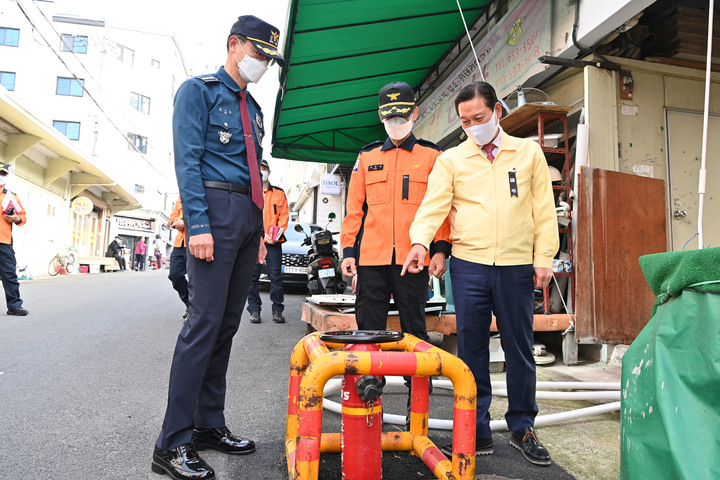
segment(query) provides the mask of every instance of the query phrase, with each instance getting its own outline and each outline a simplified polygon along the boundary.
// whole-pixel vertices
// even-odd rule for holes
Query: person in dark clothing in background
[[[121,244],[119,236],[115,238],[109,245],[106,253],[106,257],[111,257],[115,258],[119,266],[121,271],[126,271],[126,263],[125,259],[122,254],[122,249],[125,247]]]

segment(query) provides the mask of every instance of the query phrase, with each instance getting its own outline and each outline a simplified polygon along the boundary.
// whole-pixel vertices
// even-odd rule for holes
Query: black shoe
[[[540,443],[536,436],[533,428],[528,427],[521,431],[513,431],[510,440],[510,444],[521,452],[526,459],[530,462],[537,465],[546,466],[551,464],[551,460],[550,455],[546,448]]]
[[[272,318],[273,322],[278,323],[285,323],[285,319],[281,312],[277,311],[273,311],[272,314]]]
[[[29,311],[20,307],[21,308],[11,308],[7,310],[7,315],[22,316],[28,315]]]
[[[155,446],[151,467],[152,471],[159,474],[167,474],[172,478],[178,480],[212,480],[216,478],[213,470],[198,454],[195,447],[192,443],[188,443],[170,450],[161,449]]]
[[[261,323],[261,321],[260,312],[250,312],[250,322],[253,323]]]
[[[476,439],[476,455],[480,455],[480,456],[493,454],[493,441],[492,437],[481,439]],[[448,458],[452,458],[452,441],[440,447],[440,449]]]
[[[204,450],[210,448],[229,454],[250,454],[255,452],[255,445],[253,441],[236,436],[231,433],[227,427],[207,429],[195,429],[193,432],[192,441],[198,450]]]

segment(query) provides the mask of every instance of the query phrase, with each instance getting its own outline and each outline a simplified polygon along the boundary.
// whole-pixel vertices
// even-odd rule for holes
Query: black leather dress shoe
[[[161,449],[156,446],[154,450],[151,468],[154,473],[163,474],[167,474],[172,478],[176,480],[213,480],[216,478],[213,470],[198,454],[195,447],[192,443],[188,443],[170,450]]]
[[[511,445],[520,451],[527,460],[532,463],[537,465],[546,466],[551,464],[551,458],[548,451],[539,441],[536,436],[533,428],[528,427],[521,431],[513,431],[510,440]]]
[[[12,308],[7,310],[7,315],[22,316],[28,315],[28,310],[21,308]]]
[[[198,450],[213,449],[220,451],[227,454],[250,454],[255,452],[255,445],[253,441],[236,436],[231,433],[227,427],[221,427],[210,429],[195,429],[193,432],[192,440]]]

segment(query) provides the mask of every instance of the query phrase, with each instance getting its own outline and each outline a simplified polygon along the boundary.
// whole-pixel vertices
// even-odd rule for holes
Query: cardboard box
[[[100,273],[100,265],[90,265],[89,268],[89,273]]]

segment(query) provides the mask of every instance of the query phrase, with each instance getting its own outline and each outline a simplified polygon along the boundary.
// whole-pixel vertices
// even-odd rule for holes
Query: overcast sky
[[[110,23],[140,27],[176,35],[187,65],[194,75],[215,72],[220,65],[224,65],[227,56],[225,42],[232,26],[239,16],[249,14],[254,15],[277,27],[281,31],[280,50],[282,54],[287,34],[286,27],[289,0],[258,0],[254,1],[206,0],[202,2],[186,0],[54,0],[60,10],[67,4],[68,13],[79,13],[91,18],[101,18]],[[265,118],[266,132],[263,142],[265,157],[270,157],[272,120],[279,83],[279,67],[275,64],[263,77],[257,85],[250,85],[249,90],[260,104]]]

